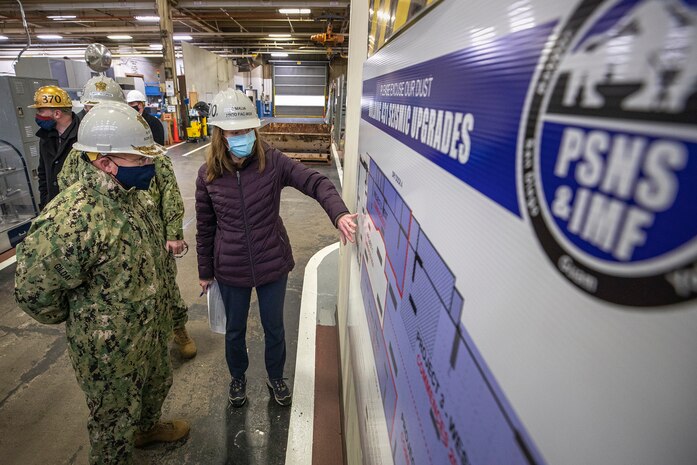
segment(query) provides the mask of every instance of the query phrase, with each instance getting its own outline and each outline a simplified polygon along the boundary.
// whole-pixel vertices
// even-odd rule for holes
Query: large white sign
[[[445,0],[367,61],[364,70],[358,187],[360,230],[355,285],[360,287],[374,370],[360,370],[356,380],[358,411],[367,426],[362,436],[365,463],[428,464],[694,464],[697,456],[697,182],[697,0],[458,1]]]

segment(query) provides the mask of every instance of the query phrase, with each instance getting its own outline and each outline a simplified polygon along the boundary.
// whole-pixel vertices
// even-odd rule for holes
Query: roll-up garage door
[[[326,65],[274,65],[274,117],[323,117],[325,108],[326,82]]]

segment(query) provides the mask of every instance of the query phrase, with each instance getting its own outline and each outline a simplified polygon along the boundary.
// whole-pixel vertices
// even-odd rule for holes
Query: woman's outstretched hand
[[[337,222],[337,227],[340,233],[341,242],[344,246],[347,242],[355,243],[355,239],[356,225],[357,214],[346,214],[341,216]]]

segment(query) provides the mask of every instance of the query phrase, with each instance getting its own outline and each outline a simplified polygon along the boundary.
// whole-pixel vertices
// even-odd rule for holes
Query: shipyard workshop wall
[[[375,1],[369,26],[371,55],[364,65],[358,168],[357,203],[360,233],[350,283],[348,332],[363,464],[497,464],[694,464],[697,456],[697,237],[697,2],[693,0],[480,0],[431,2]],[[396,18],[402,29],[384,27]]]

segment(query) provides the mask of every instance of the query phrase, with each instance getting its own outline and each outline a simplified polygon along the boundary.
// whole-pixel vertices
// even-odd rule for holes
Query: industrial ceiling
[[[297,1],[285,0],[263,1],[170,0],[176,51],[180,55],[180,42],[184,41],[225,57],[237,58],[255,55],[266,57],[272,53],[288,53],[290,58],[346,54],[348,49],[349,1]],[[115,56],[132,56],[161,57],[160,44],[161,38],[156,1],[119,1],[101,2],[74,0],[69,2],[28,0],[0,0],[0,59],[13,59],[29,44],[28,31],[31,43],[22,56],[48,56],[78,58],[83,57],[86,44],[97,42],[106,45]],[[335,33],[345,35],[345,42],[330,49],[310,40],[311,35],[325,32],[330,22]]]

